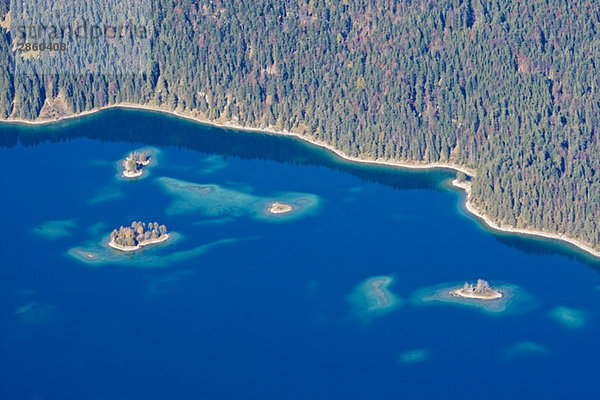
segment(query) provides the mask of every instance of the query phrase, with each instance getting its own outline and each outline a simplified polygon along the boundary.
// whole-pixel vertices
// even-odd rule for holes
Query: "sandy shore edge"
[[[268,205],[268,213],[277,215],[280,214],[285,214],[290,212],[293,211],[293,207],[290,205],[283,203],[277,202],[273,202]]]
[[[123,169],[122,173],[122,177],[132,179],[137,178],[143,175],[144,171],[143,169],[138,170],[136,173],[129,173],[127,170]]]
[[[471,201],[471,183],[466,181],[460,182],[456,179],[452,181],[452,185],[465,191],[466,193],[465,206],[468,212],[469,212],[484,222],[489,227],[495,230],[503,232],[540,237],[562,241],[569,243],[597,258],[600,258],[600,252],[594,249],[585,243],[576,239],[571,238],[563,234],[553,233],[533,229],[513,228],[515,227],[500,226],[489,217],[476,208]]]
[[[233,122],[217,122],[174,111],[168,110],[153,106],[132,104],[130,103],[121,103],[119,104],[106,106],[55,119],[38,121],[32,121],[20,119],[10,119],[0,120],[0,123],[28,125],[45,125],[95,114],[101,111],[117,108],[143,110],[167,114],[175,116],[192,121],[221,128],[226,128],[245,131],[267,133],[285,136],[291,136],[316,146],[324,148],[334,153],[344,159],[350,161],[371,164],[385,165],[413,169],[431,169],[442,168],[460,171],[470,176],[476,176],[475,170],[470,168],[450,163],[444,163],[440,162],[430,163],[390,160],[381,160],[371,159],[349,156],[339,150],[328,144],[296,133],[285,130],[276,130],[271,127],[258,128],[250,127],[246,127]]]
[[[474,169],[455,164],[438,162],[430,163],[422,163],[405,161],[368,159],[350,156],[328,144],[287,130],[278,131],[271,127],[261,128],[246,127],[233,122],[221,123],[181,113],[175,110],[168,110],[154,106],[129,103],[121,103],[101,107],[75,114],[55,119],[39,121],[33,121],[18,119],[10,119],[0,120],[0,123],[30,125],[44,125],[94,114],[104,110],[116,108],[143,110],[166,114],[207,125],[223,128],[227,128],[252,132],[260,132],[293,137],[316,146],[327,149],[338,156],[348,161],[370,164],[383,165],[412,169],[451,169],[473,177],[477,174]],[[600,252],[594,249],[585,243],[558,233],[552,233],[531,229],[525,229],[501,226],[492,221],[490,217],[477,210],[471,203],[470,183],[453,180],[452,186],[465,190],[466,194],[465,206],[468,211],[483,221],[491,228],[503,232],[535,236],[567,242],[595,257],[600,259]]]
[[[111,239],[108,244],[111,248],[125,252],[130,252],[138,250],[145,246],[146,246],[163,242],[170,238],[170,234],[165,234],[160,237],[155,239],[150,239],[143,242],[135,246],[123,246],[115,243]]]
[[[458,288],[460,289],[451,290],[450,293],[453,296],[467,299],[486,300],[484,301],[490,300],[494,300],[502,298],[504,294],[494,289],[494,295],[483,295],[471,293],[465,293],[462,288]]]

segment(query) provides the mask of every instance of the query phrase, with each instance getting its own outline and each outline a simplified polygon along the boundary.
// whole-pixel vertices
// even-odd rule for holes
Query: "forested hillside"
[[[122,102],[149,104],[213,120],[233,121],[245,126],[292,130],[329,143],[349,155],[381,159],[449,162],[474,168],[473,201],[477,207],[502,224],[563,233],[600,249],[600,170],[599,102],[597,65],[600,61],[600,14],[598,2],[553,0],[520,2],[516,0],[425,1],[343,0],[211,0],[154,0],[138,1],[151,15],[149,26],[151,57],[139,73],[112,71],[110,75],[92,68],[81,71],[37,70],[37,74],[17,74],[12,67],[22,54],[14,50],[8,20],[6,0],[0,0],[0,12],[4,21],[0,43],[0,118],[34,119],[81,111]],[[51,13],[64,2],[46,3],[44,13]],[[94,17],[85,1],[80,15]],[[109,14],[112,1],[97,2]],[[18,9],[14,0],[9,8]]]

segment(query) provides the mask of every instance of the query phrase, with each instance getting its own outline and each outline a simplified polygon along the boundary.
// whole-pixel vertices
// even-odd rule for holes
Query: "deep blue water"
[[[600,264],[566,245],[490,232],[462,210],[463,195],[448,187],[453,171],[413,171],[347,163],[321,149],[287,138],[208,127],[153,113],[114,110],[76,120],[42,127],[0,126],[1,223],[0,266],[0,399],[266,399],[461,398],[472,395],[487,399],[528,399],[599,398],[600,382],[597,378],[600,356]],[[281,192],[311,193],[319,197],[317,212],[288,221],[272,222],[243,216],[210,217],[198,212],[172,213],[175,197],[161,188],[157,177],[224,186],[265,198]],[[179,240],[168,246],[147,250],[135,260],[165,260],[172,254],[226,238],[238,240],[214,246],[201,255],[166,263],[86,264],[68,255],[68,250],[92,242],[134,219],[155,220],[180,234]],[[472,308],[442,304],[421,306],[410,303],[411,294],[421,287],[479,278],[515,284],[531,295],[530,308],[492,315]],[[360,318],[347,298],[364,279],[383,275],[396,278],[389,289],[405,303],[387,313]],[[134,149],[150,146],[160,149],[159,162],[142,181],[128,182],[116,179],[115,162]],[[43,223],[68,220],[63,236],[52,238],[34,231]],[[549,315],[559,306],[576,311],[579,324],[570,325]],[[402,362],[402,353],[421,349],[427,357],[412,363]]]

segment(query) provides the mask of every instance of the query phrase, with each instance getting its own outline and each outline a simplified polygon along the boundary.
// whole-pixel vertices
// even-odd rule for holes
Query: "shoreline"
[[[143,175],[144,171],[145,170],[141,169],[134,173],[130,173],[126,170],[123,170],[122,173],[122,177],[126,178],[131,179],[137,178]]]
[[[19,119],[12,119],[0,120],[0,123],[28,125],[45,125],[95,114],[102,111],[117,108],[150,111],[169,115],[210,126],[243,131],[265,133],[295,138],[315,146],[328,150],[346,161],[411,169],[450,169],[455,171],[462,172],[471,177],[475,177],[476,173],[474,169],[450,163],[437,162],[429,163],[423,163],[403,161],[367,159],[348,155],[328,144],[287,130],[277,131],[270,127],[260,128],[246,127],[234,122],[221,123],[190,115],[183,114],[175,110],[172,111],[155,106],[126,103],[121,103],[101,107],[79,113],[50,120],[38,121],[31,121]],[[490,217],[477,210],[472,204],[470,198],[470,182],[458,182],[455,178],[451,184],[457,188],[463,189],[466,193],[465,206],[467,210],[476,217],[482,220],[491,228],[503,232],[534,236],[567,242],[597,259],[600,260],[600,251],[594,249],[585,243],[558,233],[551,233],[533,229],[527,229],[501,226],[492,221]]]
[[[451,290],[450,293],[453,296],[462,298],[467,299],[472,299],[489,301],[490,300],[496,300],[505,297],[503,293],[498,291],[494,291],[493,295],[483,296],[485,295],[480,295],[473,293],[465,293],[463,289],[459,288],[460,289]]]
[[[287,204],[278,202],[274,202],[270,203],[267,210],[269,214],[278,215],[282,214],[286,214],[292,211],[293,211],[293,207]]]
[[[563,234],[547,232],[534,229],[517,228],[508,226],[501,226],[494,222],[491,218],[475,208],[471,201],[471,182],[460,182],[456,179],[453,179],[452,185],[465,191],[466,195],[465,202],[465,206],[468,212],[484,222],[488,227],[501,232],[518,234],[539,237],[566,242],[588,253],[594,257],[600,259],[600,252],[594,249],[585,243],[576,239],[571,238]]]
[[[108,243],[108,246],[114,249],[125,252],[132,252],[140,249],[146,246],[153,244],[161,243],[169,239],[170,235],[167,233],[158,238],[149,240],[142,242],[135,246],[123,246],[115,243],[111,239]]]
[[[246,127],[234,122],[217,122],[191,115],[183,114],[177,111],[172,111],[154,106],[144,105],[140,105],[129,103],[120,103],[101,107],[75,114],[69,115],[54,119],[48,120],[34,121],[19,119],[8,119],[0,120],[0,123],[15,124],[34,126],[46,125],[95,114],[102,111],[116,108],[151,111],[178,117],[191,121],[219,128],[233,129],[243,131],[263,133],[292,137],[299,139],[305,142],[328,150],[340,157],[348,161],[413,169],[450,169],[462,172],[469,176],[474,177],[476,173],[474,169],[450,163],[437,162],[431,163],[426,163],[415,161],[381,160],[361,158],[347,155],[332,146],[328,144],[302,135],[297,133],[284,130],[280,131],[276,130],[271,127],[258,128],[252,127]]]

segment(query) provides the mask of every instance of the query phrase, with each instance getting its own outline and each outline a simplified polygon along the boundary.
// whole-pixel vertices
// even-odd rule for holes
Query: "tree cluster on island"
[[[463,291],[466,292],[483,295],[496,293],[497,292],[493,289],[491,287],[487,281],[480,279],[479,278],[475,287],[471,282],[470,284],[466,282],[465,283],[463,287]]]
[[[133,221],[130,227],[125,227],[121,226],[118,231],[116,228],[110,235],[110,242],[120,246],[129,247],[141,246],[148,242],[155,240],[160,240],[168,235],[165,225],[160,225],[156,222],[151,222],[147,223]]]
[[[502,292],[494,289],[485,281],[479,278],[475,286],[469,283],[465,283],[464,286],[455,290],[451,290],[450,293],[452,296],[464,298],[469,299],[488,300],[492,300],[501,298],[504,296]]]
[[[125,172],[130,175],[139,173],[143,167],[149,164],[151,156],[150,152],[144,151],[134,151],[128,155],[123,163],[124,171]]]

